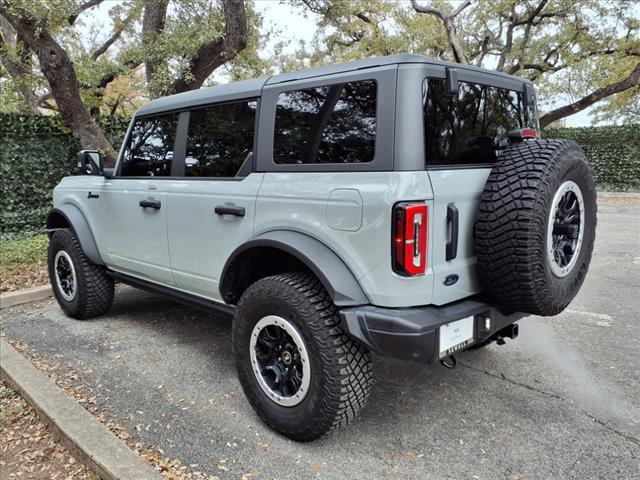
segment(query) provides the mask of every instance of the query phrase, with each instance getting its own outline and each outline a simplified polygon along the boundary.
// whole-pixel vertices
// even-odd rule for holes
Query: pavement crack
[[[545,391],[524,383],[516,381],[507,377],[503,374],[499,374],[465,363],[460,362],[460,365],[466,368],[478,371],[494,378],[500,379],[517,386],[525,388],[543,395],[563,401],[569,401],[560,395]],[[640,445],[640,439],[626,433],[620,430],[606,422],[600,419],[576,405],[576,410],[584,415],[596,423],[623,438],[637,445]]]
[[[503,374],[497,374],[493,372],[465,363],[460,362],[460,365],[467,368],[481,372],[489,376],[500,379],[521,387],[534,391],[543,395],[558,399],[566,402],[566,399],[559,395],[539,389],[530,385],[516,381],[507,377]]]
[[[580,410],[581,412],[593,421],[598,424],[604,427],[612,432],[629,441],[639,446],[640,446],[640,439],[626,433],[618,429],[604,421],[581,409]]]

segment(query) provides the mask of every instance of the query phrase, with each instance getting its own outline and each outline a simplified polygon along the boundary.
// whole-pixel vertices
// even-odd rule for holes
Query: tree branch
[[[174,84],[170,93],[177,93],[199,88],[210,75],[216,69],[233,58],[247,46],[247,27],[245,6],[243,0],[223,0],[223,10],[225,22],[223,36],[201,46],[196,54],[190,61],[190,69],[191,77],[187,79],[183,78],[177,80]]]
[[[101,4],[104,0],[89,0],[78,7],[77,11],[68,17],[68,21],[69,25],[73,25],[77,19],[80,14],[89,9],[93,7]]]
[[[94,61],[96,60],[109,49],[109,47],[119,39],[124,31],[131,23],[136,17],[139,11],[138,9],[132,8],[127,15],[123,20],[118,22],[115,27],[113,33],[102,45],[92,52],[91,57]]]
[[[599,88],[577,101],[568,105],[558,108],[547,113],[540,118],[540,125],[542,129],[551,123],[560,119],[574,114],[587,108],[600,100],[615,94],[622,92],[640,84],[640,61],[628,76],[622,80],[606,86]]]
[[[460,5],[453,13],[448,13],[438,8],[427,6],[422,6],[417,3],[417,0],[411,0],[412,7],[416,12],[426,14],[437,16],[441,21],[446,31],[448,40],[453,51],[456,62],[460,63],[467,64],[468,62],[454,24],[453,21],[457,15],[458,15],[471,4],[471,0],[467,0]]]

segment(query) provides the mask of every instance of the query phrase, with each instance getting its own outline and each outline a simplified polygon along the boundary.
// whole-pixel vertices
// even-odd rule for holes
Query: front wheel
[[[296,441],[313,441],[352,420],[364,406],[371,390],[372,372],[370,353],[346,335],[340,327],[336,308],[323,286],[315,277],[303,272],[292,272],[261,279],[249,287],[241,298],[234,318],[232,335],[234,355],[240,382],[247,398],[261,419],[273,429]]]
[[[54,295],[63,311],[69,316],[79,319],[86,319],[106,313],[111,306],[114,296],[114,282],[106,273],[104,267],[92,263],[85,255],[75,234],[69,229],[55,230],[50,239],[48,258],[48,272]]]

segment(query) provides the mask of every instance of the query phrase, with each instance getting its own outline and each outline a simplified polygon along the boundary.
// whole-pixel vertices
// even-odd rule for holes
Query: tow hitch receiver
[[[514,323],[504,328],[497,332],[494,336],[498,345],[505,345],[505,338],[516,339],[519,333],[519,325]]]

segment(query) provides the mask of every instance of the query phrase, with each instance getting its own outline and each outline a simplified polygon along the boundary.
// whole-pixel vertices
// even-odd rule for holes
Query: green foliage
[[[640,124],[634,125],[573,128],[548,128],[543,131],[543,138],[563,138],[576,141],[583,149],[593,173],[598,189],[602,191],[640,191]]]
[[[76,139],[57,117],[34,116],[2,113],[0,117],[0,143],[3,147],[0,151],[0,212],[1,238],[11,238],[15,236],[40,232],[44,226],[44,221],[52,202],[52,190],[62,177],[76,173],[76,154],[81,148]],[[126,132],[129,119],[117,118],[104,118],[99,123],[108,139],[116,146],[120,144]]]
[[[470,64],[528,78],[536,83],[539,106],[547,111],[566,103],[572,103],[598,88],[604,88],[627,77],[636,65],[640,54],[640,9],[631,7],[628,1],[574,0],[550,0],[543,2],[535,0],[474,0],[455,17],[454,24],[463,50]],[[442,22],[434,16],[415,12],[410,3],[391,0],[291,0],[292,4],[305,11],[310,11],[319,16],[318,31],[310,48],[304,47],[288,58],[275,59],[284,70],[297,69],[306,62],[313,66],[396,53],[417,53],[452,62],[454,57]],[[619,113],[624,112],[628,121],[635,121],[628,110],[639,90],[635,88],[628,93],[606,97],[600,104],[599,119],[620,118]],[[449,13],[453,12],[463,4],[462,0],[417,0],[420,6],[437,8]]]
[[[33,236],[29,236],[18,240],[6,240],[0,241],[0,266],[3,271],[11,271],[29,265],[37,263],[45,263],[47,258],[48,237],[45,233]]]

